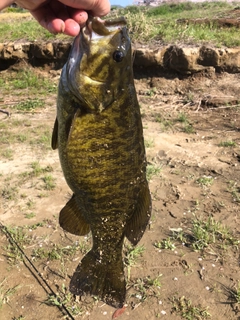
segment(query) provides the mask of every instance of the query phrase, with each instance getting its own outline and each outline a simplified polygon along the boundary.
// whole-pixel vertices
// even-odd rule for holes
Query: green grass
[[[136,264],[138,260],[142,255],[145,250],[144,246],[137,246],[125,245],[124,248],[124,255],[125,253],[124,263],[127,268],[128,280],[130,280],[130,276],[131,268],[136,265]]]
[[[13,107],[15,109],[21,111],[34,111],[36,109],[41,108],[45,106],[44,101],[37,98],[38,99],[28,99],[19,103]]]
[[[147,180],[151,180],[154,176],[160,175],[159,174],[161,171],[161,167],[158,166],[154,164],[148,164],[147,168],[146,173]]]
[[[46,248],[44,247],[40,247],[36,249],[33,249],[32,253],[31,255],[33,260],[39,260],[44,259],[49,261],[58,260],[62,261],[66,260],[67,261],[77,253],[79,253],[84,254],[90,250],[90,245],[86,242],[85,241],[78,243],[74,243],[73,245],[63,246],[56,244],[52,244]]]
[[[196,181],[196,183],[204,187],[208,187],[212,185],[214,181],[214,178],[210,176],[201,176],[203,177],[199,177]]]
[[[7,231],[18,245],[21,249],[24,249],[26,245],[29,245],[32,241],[32,236],[27,234],[26,230],[22,227],[6,227]],[[17,264],[23,260],[23,255],[22,253],[14,243],[10,242],[9,243],[8,245],[4,247],[5,253],[6,251],[5,255],[7,258],[8,263],[12,265],[16,265]]]
[[[7,285],[5,284],[6,280],[5,278],[0,284],[0,309],[2,308],[4,304],[8,304],[10,300],[10,297],[16,292],[19,287],[19,285],[15,286],[12,288],[7,288]]]
[[[15,72],[9,72],[3,75],[5,76],[0,81],[1,89],[3,93],[8,93],[14,91],[15,95],[20,96],[22,95],[30,97],[23,102],[22,102],[17,105],[17,109],[24,107],[25,108],[33,108],[26,105],[31,104],[35,107],[37,106],[35,105],[41,103],[41,99],[31,98],[36,94],[45,96],[50,93],[57,93],[57,83],[48,78],[44,77],[41,73],[32,68],[28,69],[23,68],[23,69],[18,70],[17,77]]]
[[[230,229],[223,225],[218,221],[217,221],[211,217],[209,217],[206,219],[194,217],[191,222],[191,226],[186,233],[181,232],[179,233],[175,233],[175,236],[173,236],[173,239],[178,239],[182,242],[193,248],[194,251],[202,251],[210,247],[214,248],[214,250],[220,254],[225,250],[230,247],[238,246],[240,242],[233,234]]]
[[[12,149],[8,148],[9,149],[2,150],[0,153],[0,155],[4,158],[5,158],[9,160],[13,160],[14,151]]]
[[[238,283],[234,291],[233,290],[233,295],[235,300],[235,304],[236,303],[240,305],[240,281],[238,281]]]
[[[47,174],[49,175],[45,175],[42,179],[44,183],[43,189],[44,188],[46,190],[51,191],[49,190],[54,190],[56,186],[55,180],[56,179],[51,176],[52,175]]]
[[[238,182],[234,181],[230,180],[232,181],[229,181],[228,186],[228,190],[232,195],[234,202],[240,203],[240,185],[239,187]]]
[[[171,120],[165,119],[162,115],[156,114],[158,115],[154,115],[154,121],[158,122],[159,124],[160,122],[161,128],[164,131],[166,131],[172,128],[173,126],[173,122]]]
[[[8,20],[4,21],[1,21],[0,26],[0,42],[6,42],[6,39],[10,40],[11,39],[13,41],[21,39],[27,41],[32,41],[41,40],[45,41],[52,40],[56,39],[56,35],[54,35],[49,32],[40,26],[35,20],[35,19],[30,16],[26,17],[24,15],[24,19],[20,20],[16,19],[13,21],[15,22],[10,25]],[[69,39],[70,37],[63,35],[58,35],[57,38],[60,39]],[[14,17],[14,13],[12,13],[11,17]]]
[[[229,141],[223,141],[219,143],[219,146],[224,147],[235,147],[236,146],[236,142],[231,140],[227,140]]]
[[[186,245],[189,249],[190,247],[194,251],[205,253],[209,251],[215,252],[215,255],[222,256],[227,249],[237,247],[239,246],[240,242],[234,235],[229,228],[217,221],[211,217],[205,218],[199,218],[195,217],[191,220],[191,224],[185,231],[181,229],[177,230],[172,230],[172,235],[165,239],[159,241],[155,241],[154,246],[159,249],[175,250],[177,246],[177,242],[182,245]]]
[[[13,185],[10,183],[5,183],[1,190],[1,194],[0,194],[2,198],[2,199],[10,201],[15,200],[16,200],[18,195],[19,191],[17,186]]]
[[[174,243],[172,238],[170,237],[166,238],[168,239],[164,239],[160,241],[155,242],[154,245],[156,248],[161,249],[167,249],[172,250],[172,251],[176,249],[176,245]]]
[[[83,310],[80,304],[77,303],[76,300],[73,295],[69,292],[64,283],[61,288],[62,289],[59,289],[56,295],[50,294],[49,294],[47,299],[43,302],[46,304],[52,306],[56,306],[61,308],[61,307],[65,306],[65,308],[69,311],[72,316],[78,316],[82,315],[83,311]]]
[[[180,315],[182,319],[191,320],[201,319],[202,320],[211,318],[211,316],[209,312],[208,313],[208,308],[203,308],[202,306],[198,305],[193,305],[190,299],[185,298],[187,297],[181,296],[183,297],[173,297],[172,302],[173,306],[171,311]]]
[[[210,43],[216,46],[236,46],[240,45],[239,33],[239,29],[235,28],[220,28],[214,23],[203,24],[183,23],[179,23],[184,19],[212,18],[221,17],[227,15],[226,12],[234,8],[235,4],[216,2],[192,3],[188,2],[184,3],[164,4],[156,8],[146,7],[127,7],[113,13],[115,15],[124,15],[128,22],[129,31],[133,41],[142,42],[148,42],[152,40],[157,40],[164,44],[183,42],[187,44],[202,43]]]
[[[160,275],[152,279],[151,277],[139,278],[135,280],[134,281],[133,287],[134,291],[131,295],[131,296],[136,298],[138,302],[143,302],[147,300],[147,298],[151,297],[158,298],[160,297],[160,289],[162,285],[161,284],[160,279],[162,275]]]
[[[183,42],[187,44],[200,43],[210,43],[216,46],[240,46],[239,29],[235,28],[220,28],[214,23],[203,24],[201,25],[189,22],[185,24],[183,19],[189,19],[226,17],[229,11],[236,7],[236,3],[218,2],[191,3],[193,2],[163,4],[155,8],[144,6],[145,7],[131,6],[114,10],[106,18],[124,16],[126,17],[131,38],[137,42],[146,43],[157,40],[163,44],[176,43]],[[61,34],[57,35],[53,35],[39,25],[30,15],[26,16],[26,12],[24,11],[23,19],[19,20],[20,13],[16,13],[19,19],[14,19],[14,11],[9,14],[13,15],[10,20],[14,20],[14,24],[10,24],[8,19],[0,21],[0,42],[4,42],[7,39],[13,41],[21,39],[32,41],[40,40],[42,41],[63,40],[72,41],[72,38]]]
[[[183,112],[180,112],[177,117],[176,122],[180,122],[181,124],[181,130],[186,133],[190,134],[195,132],[194,128],[193,127],[188,118],[187,114]],[[190,97],[189,98],[190,100]]]

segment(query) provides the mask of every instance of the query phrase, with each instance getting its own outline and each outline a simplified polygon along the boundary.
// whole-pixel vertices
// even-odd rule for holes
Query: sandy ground
[[[239,206],[240,200],[240,105],[219,104],[215,106],[203,106],[204,97],[218,97],[233,96],[240,100],[240,75],[206,73],[185,77],[148,70],[148,75],[136,70],[136,87],[142,112],[147,158],[149,166],[149,181],[153,203],[151,223],[138,246],[138,253],[130,262],[128,242],[125,246],[126,275],[128,279],[126,309],[119,319],[145,320],[160,319],[192,319],[235,320],[240,319],[240,298],[239,275],[240,256],[239,252],[240,226]],[[70,192],[64,180],[59,163],[57,152],[50,149],[49,140],[55,117],[55,103],[56,97],[54,93],[47,95],[44,108],[29,113],[19,112],[9,107],[11,118],[0,113],[1,136],[0,173],[0,220],[3,226],[7,226],[23,251],[22,254],[11,241],[2,227],[0,234],[0,318],[4,320],[17,319],[33,320],[68,319],[111,319],[114,309],[91,297],[77,299],[68,292],[69,280],[80,260],[92,244],[89,237],[77,237],[64,233],[58,225],[58,213],[70,196]],[[208,221],[215,223],[216,231],[213,238],[205,239],[205,247],[193,234],[193,225],[200,221],[202,225]],[[19,98],[13,93],[7,95],[0,92],[2,104],[10,104]],[[210,226],[204,232],[211,236],[214,228]],[[43,132],[50,134],[47,139],[40,139]],[[4,71],[0,75],[3,79],[8,71]],[[16,139],[20,134],[26,138]],[[53,77],[47,72],[44,77]],[[58,81],[57,75],[52,81]]]

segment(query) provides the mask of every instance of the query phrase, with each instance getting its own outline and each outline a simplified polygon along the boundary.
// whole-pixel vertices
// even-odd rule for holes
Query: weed
[[[8,232],[14,240],[19,246],[20,248],[24,249],[26,244],[30,244],[32,237],[28,235],[25,231],[23,227],[7,227]],[[18,248],[14,243],[10,242],[4,249],[5,249],[7,258],[9,263],[14,265],[23,260],[22,254]]]
[[[146,173],[147,180],[151,180],[153,176],[158,175],[161,171],[161,167],[157,166],[153,164],[148,164],[147,168]]]
[[[195,131],[192,125],[191,124],[187,124],[183,127],[183,131],[186,133],[190,134],[195,133]]]
[[[47,148],[49,149],[51,144],[51,134],[49,130],[45,130],[45,128],[43,132],[43,128],[41,126],[34,130],[34,134],[38,137],[36,138],[34,138],[30,143],[34,145],[38,144],[42,146],[44,149]]]
[[[206,310],[209,308],[204,308],[200,306],[193,306],[191,300],[183,296],[178,298],[177,297],[173,297],[172,301],[171,301],[173,305],[172,312],[175,312],[180,315],[183,319],[190,320],[200,319],[202,320],[206,319],[211,318],[211,317],[210,313]]]
[[[39,223],[34,224],[27,227],[28,229],[32,231],[33,230],[35,230],[39,227],[43,227],[45,224],[43,222],[39,222]]]
[[[211,186],[213,184],[214,178],[211,176],[207,176],[203,175],[205,176],[199,177],[196,181],[196,183],[202,186],[206,186],[204,187]]]
[[[79,250],[83,255],[87,253],[90,249],[90,246],[87,241],[83,241],[81,242],[76,242],[76,250]]]
[[[229,181],[228,186],[229,184],[228,189],[228,191],[231,193],[233,198],[235,202],[240,203],[240,188],[237,184],[237,182],[233,181]]]
[[[33,212],[29,213],[27,213],[25,214],[25,218],[30,219],[35,217],[37,215]]]
[[[34,163],[33,161],[30,165],[33,171],[32,170],[32,174],[36,177],[44,173],[51,172],[53,171],[53,168],[51,166],[47,166],[43,168],[43,167],[40,166],[39,162],[35,161]]]
[[[35,260],[46,259],[51,261],[54,260],[59,260],[64,261],[64,259],[68,259],[74,255],[77,251],[79,251],[84,254],[89,250],[89,246],[85,243],[80,243],[80,244],[77,242],[71,246],[66,246],[64,247],[57,244],[52,244],[52,248],[45,248],[41,247],[37,249],[33,249],[32,254],[31,254],[33,259]]]
[[[184,112],[180,112],[176,120],[176,121],[181,123],[182,125],[182,131],[185,132],[189,134],[194,133],[195,131],[192,125],[189,121],[187,116]]]
[[[1,154],[3,157],[9,160],[13,160],[13,155],[14,153],[12,149],[7,149],[3,151],[2,150]]]
[[[194,218],[192,222],[192,233],[193,241],[192,245],[194,250],[198,251],[203,249],[209,246],[210,244],[219,243],[227,245],[238,245],[239,241],[233,237],[233,236],[227,227],[223,226],[220,222],[215,221],[211,216],[207,220]]]
[[[145,140],[144,143],[146,148],[150,148],[154,147],[154,141],[152,140]]]
[[[71,314],[71,315],[76,316],[81,315],[83,311],[76,303],[75,299],[74,301],[74,296],[69,292],[68,291],[65,285],[66,284],[62,284],[62,288],[58,292],[56,295],[50,294],[45,302],[45,304],[54,306],[61,307],[64,305]]]
[[[11,132],[6,130],[2,132],[1,131],[0,139],[0,143],[5,144],[10,144],[14,141],[15,135]]]
[[[137,261],[139,258],[143,253],[145,250],[144,246],[137,246],[125,245],[124,248],[125,257],[124,259],[124,263],[127,268],[128,278],[129,281],[130,277],[131,268],[136,265]]]
[[[154,86],[154,88],[151,88],[151,89],[147,91],[147,95],[151,97],[155,96],[157,94],[157,90]]]
[[[238,283],[236,287],[236,288],[233,293],[234,299],[238,305],[239,303],[240,305],[240,281],[238,281]]]
[[[20,134],[16,136],[17,141],[20,142],[25,142],[27,140],[27,136],[24,134]]]
[[[166,238],[168,239],[164,239],[160,241],[154,243],[154,246],[159,249],[164,249],[175,250],[176,248],[176,247],[172,240],[174,240],[170,237]]]
[[[155,278],[146,277],[144,278],[139,278],[135,281],[134,282],[133,287],[135,291],[134,294],[130,295],[136,297],[140,302],[144,302],[147,298],[151,297],[155,297],[158,298],[160,294],[160,290],[161,286],[160,277],[163,275],[160,275]]]
[[[29,199],[26,204],[29,210],[30,209],[31,209],[35,207],[35,202],[31,199]]]
[[[11,201],[16,200],[19,190],[18,189],[16,186],[11,186],[11,184],[10,183],[6,183],[2,190],[1,191],[1,196],[4,200],[8,200]]]
[[[6,289],[6,285],[4,284],[6,280],[6,277],[0,284],[0,309],[2,308],[3,304],[5,304],[9,302],[10,298],[16,291],[19,287],[19,285],[17,285],[12,288],[10,288]]]
[[[44,102],[42,100],[38,99],[28,99],[28,100],[20,102],[20,103],[13,107],[16,109],[22,111],[32,111],[38,108],[42,108],[44,106]]]
[[[44,183],[44,189],[46,190],[50,190],[48,191],[55,189],[56,185],[55,180],[51,175],[45,175],[42,179]]]
[[[177,121],[184,123],[189,123],[189,121],[186,114],[184,112],[180,112],[178,116]]]
[[[221,250],[226,248],[226,246],[238,246],[240,242],[237,238],[235,238],[228,228],[215,220],[211,216],[206,219],[202,219],[194,217],[192,220],[192,225],[186,233],[181,229],[177,230],[173,230],[173,235],[164,241],[155,243],[156,248],[166,248],[174,250],[172,248],[174,244],[173,242],[177,240],[183,244],[193,248],[193,250],[197,251],[201,251],[207,248],[212,245],[214,245],[216,249]]]
[[[156,115],[158,116],[155,116],[155,121],[161,124],[162,130],[166,131],[167,130],[170,128],[172,128],[173,124],[170,120],[164,118],[160,115]]]
[[[219,143],[219,146],[222,147],[235,147],[236,146],[236,142],[231,140],[227,141],[223,141]]]
[[[33,259],[39,260],[42,259],[46,258],[46,259],[51,261],[54,260],[62,260],[67,251],[63,248],[58,245],[56,245],[54,244],[53,248],[49,249],[46,249],[41,247],[32,251],[32,255]]]

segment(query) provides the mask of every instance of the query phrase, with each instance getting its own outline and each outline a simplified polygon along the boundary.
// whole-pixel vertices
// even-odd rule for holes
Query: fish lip
[[[126,19],[124,17],[114,18],[116,19],[103,20],[98,17],[90,17],[87,21],[86,26],[82,29],[83,36],[87,42],[93,40],[98,39],[105,36],[111,35],[117,32],[127,25]]]

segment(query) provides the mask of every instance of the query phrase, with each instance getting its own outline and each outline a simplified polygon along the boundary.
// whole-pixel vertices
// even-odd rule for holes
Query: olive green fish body
[[[78,235],[84,235],[91,230],[93,239],[93,249],[83,258],[71,280],[70,289],[73,293],[80,295],[86,293],[97,295],[108,304],[119,308],[124,304],[126,290],[122,259],[122,246],[125,235],[134,245],[141,239],[150,217],[151,205],[150,195],[146,178],[146,165],[141,118],[133,81],[130,42],[123,20],[103,22],[94,17],[76,40],[69,59],[63,70],[59,86],[57,119],[55,125],[53,136],[53,148],[58,146],[61,164],[67,183],[73,192],[73,196],[60,213],[60,224],[65,230]]]

